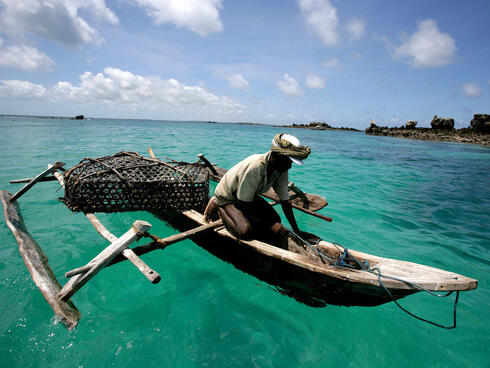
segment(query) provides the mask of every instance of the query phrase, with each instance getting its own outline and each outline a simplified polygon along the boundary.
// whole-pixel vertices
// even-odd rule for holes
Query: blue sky
[[[398,126],[410,119],[417,120],[419,126],[429,126],[432,116],[453,117],[457,127],[466,127],[475,113],[490,113],[490,33],[488,29],[489,1],[279,0],[9,0],[0,0],[0,113],[73,116],[79,114],[96,117],[272,123],[284,124],[323,121],[335,126],[366,128],[373,119],[380,125]]]

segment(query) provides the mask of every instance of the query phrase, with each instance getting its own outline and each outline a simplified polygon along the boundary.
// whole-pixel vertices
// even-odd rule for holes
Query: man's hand
[[[204,212],[204,218],[205,222],[209,223],[219,218],[218,209],[218,203],[215,197],[211,197],[208,203]]]
[[[288,230],[280,223],[274,223],[276,224],[272,225],[271,230],[276,234],[280,235],[281,237],[286,235],[288,232]]]

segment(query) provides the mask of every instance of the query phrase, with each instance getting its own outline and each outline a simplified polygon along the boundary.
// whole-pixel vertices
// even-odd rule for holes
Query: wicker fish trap
[[[165,162],[155,159],[146,158],[135,152],[120,152],[110,156],[92,159],[88,157],[64,173],[65,187],[65,197],[61,200],[73,211],[79,211],[87,213],[98,212],[151,211],[172,210],[203,209],[207,202],[209,190],[209,183],[207,171],[203,168],[194,164]]]

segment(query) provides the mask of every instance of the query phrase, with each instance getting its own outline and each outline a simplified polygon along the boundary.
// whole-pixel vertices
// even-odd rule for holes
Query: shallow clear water
[[[54,319],[51,309],[33,283],[17,249],[17,243],[2,218],[0,222],[0,356],[5,367],[97,367],[101,366],[254,367],[324,367],[328,366],[367,367],[415,366],[424,367],[489,367],[490,326],[489,322],[490,196],[490,149],[478,146],[366,136],[362,133],[301,130],[242,125],[94,119],[86,121],[2,117],[0,121],[0,188],[14,192],[22,186],[9,184],[10,179],[30,177],[45,169],[48,163],[63,161],[69,168],[85,157],[98,157],[124,150],[145,153],[150,145],[157,156],[195,162],[197,152],[226,168],[252,153],[266,152],[274,133],[289,131],[311,146],[313,152],[304,167],[293,167],[289,178],[305,191],[324,195],[330,204],[320,212],[335,219],[331,224],[296,211],[299,227],[351,248],[382,256],[416,262],[449,270],[478,279],[477,290],[462,293],[458,307],[458,328],[447,331],[420,322],[403,313],[392,303],[376,307],[309,307],[279,293],[267,284],[216,258],[188,240],[144,256],[144,260],[162,275],[162,282],[153,286],[127,262],[102,271],[72,298],[82,315],[79,326],[70,333]],[[38,184],[19,200],[27,227],[46,253],[57,278],[64,282],[63,272],[87,263],[107,244],[95,231],[83,215],[71,212],[56,199],[64,195],[56,182]],[[401,303],[412,311],[445,324],[451,324],[452,300],[435,298],[420,293],[403,299]],[[152,232],[164,238],[176,231],[147,213],[139,212],[98,216],[112,233],[121,235],[135,219],[147,220],[153,225]]]

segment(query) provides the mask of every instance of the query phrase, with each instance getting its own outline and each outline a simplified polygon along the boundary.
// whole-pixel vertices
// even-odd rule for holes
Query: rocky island
[[[366,129],[365,134],[388,136],[424,140],[429,140],[451,142],[466,143],[490,146],[490,115],[486,114],[475,114],[468,128],[454,129],[454,119],[450,118],[441,118],[435,115],[431,122],[431,128],[416,128],[417,122],[410,120],[404,126],[391,128],[384,126],[379,126],[372,120],[370,127]]]
[[[360,130],[352,128],[346,127],[333,127],[328,124],[324,122],[311,122],[308,124],[297,124],[295,123],[291,125],[284,125],[284,127],[293,128],[313,129],[314,130],[328,130],[349,131],[360,131]]]

